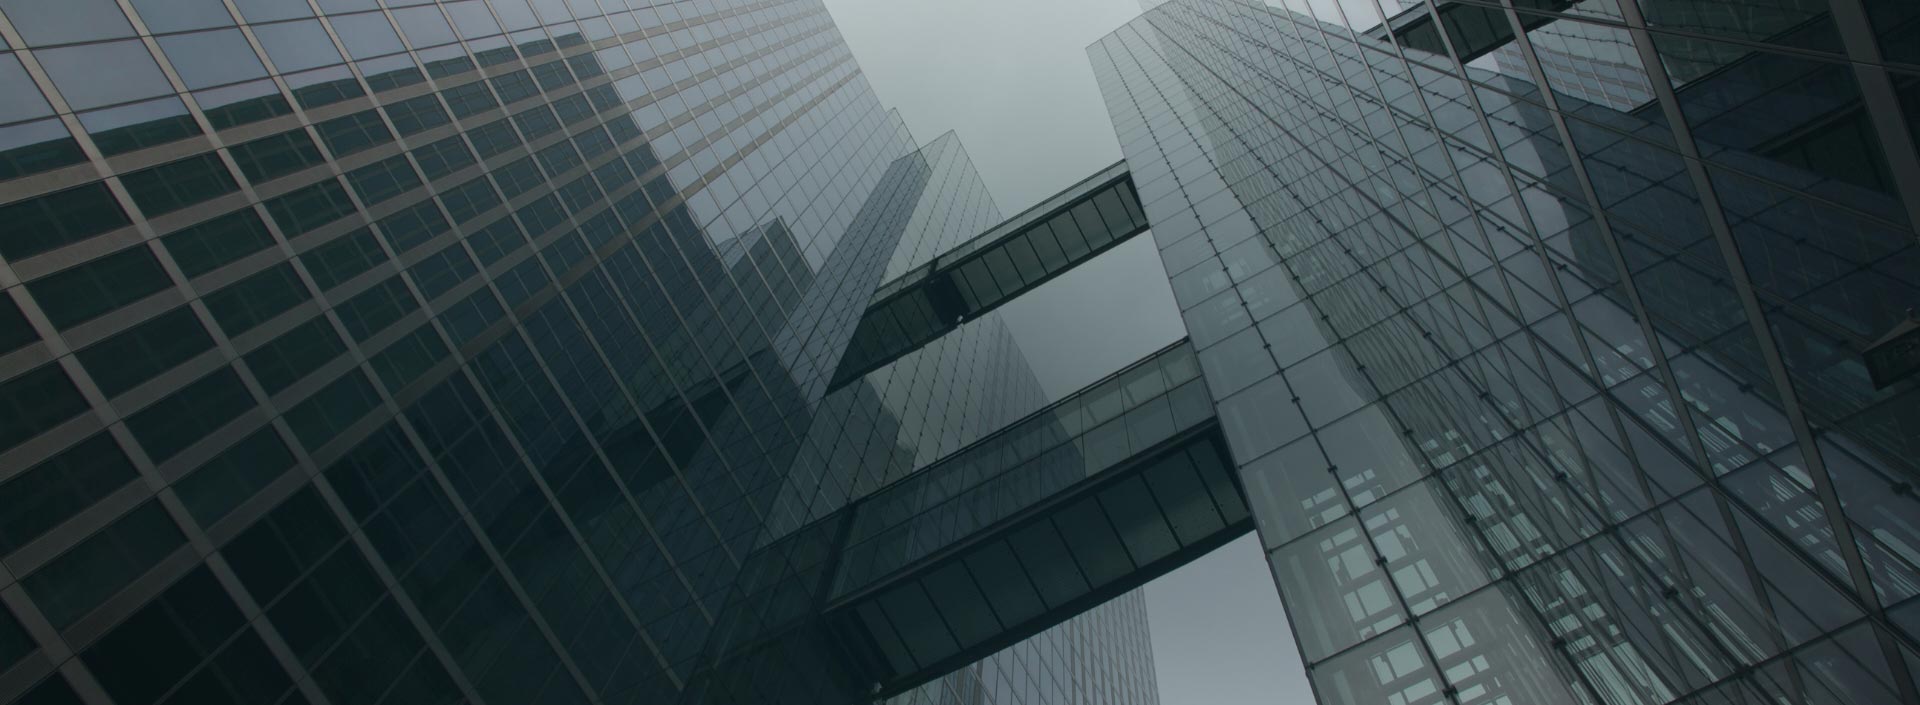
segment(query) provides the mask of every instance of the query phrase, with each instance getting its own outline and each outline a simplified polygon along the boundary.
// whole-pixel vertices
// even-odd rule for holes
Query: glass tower
[[[1842,0],[1436,0],[1168,0],[1088,49],[1215,405],[1316,694],[1321,703],[1920,703],[1920,503],[1913,498],[1920,383],[1873,369],[1877,340],[1898,334],[1920,297],[1920,162],[1913,151],[1920,91],[1913,3]]]
[[[1046,404],[1018,346],[993,315],[830,392],[830,379],[876,287],[1001,220],[958,140],[949,134],[921,147],[880,104],[817,0],[700,0],[657,4],[616,0],[0,0],[0,556],[0,703],[700,703],[718,631],[749,583],[741,566],[794,565],[785,536]],[[1114,602],[903,696],[903,702],[1027,703],[1156,702],[1139,596]]]

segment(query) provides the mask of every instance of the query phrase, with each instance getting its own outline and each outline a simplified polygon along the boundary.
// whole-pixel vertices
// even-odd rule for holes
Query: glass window
[[[294,464],[295,460],[273,427],[269,424],[222,452],[173,484],[174,489],[189,512],[200,525],[208,526],[229,514],[233,509],[277,478]]]
[[[484,81],[477,81],[446,89],[442,92],[453,112],[458,118],[465,118],[498,107],[497,103]]]
[[[0,207],[0,223],[8,223],[12,228],[7,237],[0,238],[0,253],[11,259],[18,260],[118,228],[130,222],[104,183],[96,182]]]
[[[11,122],[52,115],[52,109],[17,57],[13,53],[0,54],[0,123]]]
[[[0,354],[9,353],[27,345],[39,341],[39,336],[33,329],[10,296],[0,296]]]
[[[405,155],[397,155],[347,173],[347,179],[363,202],[369,206],[389,200],[419,186],[422,182],[413,170]]]
[[[29,46],[41,46],[133,36],[133,28],[114,0],[63,0],[56,2],[41,0],[0,0],[0,8]]]
[[[88,404],[57,363],[49,363],[11,379],[0,381],[0,451],[9,450],[23,442],[64,422],[88,409]]]
[[[28,290],[40,304],[52,324],[63,329],[82,323],[168,288],[171,282],[148,246],[136,245],[35,280],[27,284]]]
[[[268,394],[277,394],[333,359],[346,352],[346,347],[327,318],[323,316],[316,316],[243,355],[246,365],[254,374]]]
[[[150,500],[19,581],[55,628],[65,629],[186,542],[185,537],[156,501]]]
[[[1317,428],[1358,408],[1375,397],[1368,380],[1355,370],[1352,362],[1339,348],[1323,352],[1287,369],[1286,375],[1309,419]]]
[[[207,153],[124,175],[122,182],[138,207],[150,217],[178,210],[238,190],[238,186],[222,160],[215,153]]]
[[[422,324],[412,333],[402,338],[371,358],[369,362],[381,380],[392,390],[401,390],[417,380],[433,366],[448,355],[448,350],[431,324]]]
[[[478,0],[464,0],[457,2],[449,2],[443,6],[464,39],[475,39],[500,34],[502,30],[489,11],[486,5]]]
[[[221,0],[131,0],[149,31],[157,33],[172,32],[230,26],[234,25],[233,18]]]
[[[327,17],[350,56],[355,59],[376,57],[403,51],[405,47],[384,14],[377,12],[349,15],[334,15]]]
[[[109,397],[116,396],[213,347],[213,341],[189,308],[181,307],[150,319],[138,325],[79,351],[76,356],[102,391]]]
[[[296,129],[230,147],[230,151],[236,162],[249,180],[257,184],[322,163],[324,159],[308,134],[304,129]]]
[[[285,79],[292,88],[295,99],[304,107],[309,109],[337,103],[366,95],[364,91],[349,69],[341,64],[329,67],[305,72],[286,75]]]
[[[303,234],[353,213],[355,209],[345,189],[336,179],[330,179],[267,201],[265,207],[284,233],[290,238]]]
[[[241,16],[251,23],[256,23],[310,17],[314,14],[304,0],[235,0],[234,5],[239,9]]]
[[[1361,519],[1408,609],[1415,615],[1423,614],[1486,583],[1489,577],[1481,562],[1493,563],[1495,559],[1485,553],[1456,515],[1444,511],[1433,494],[1446,491],[1437,487],[1435,481],[1421,484],[1361,510]],[[1451,505],[1453,501],[1442,498],[1441,502]]]
[[[386,112],[401,135],[407,136],[451,122],[446,110],[441,106],[436,96],[428,94],[387,106]]]
[[[1317,435],[1325,445],[1333,467],[1354,505],[1364,506],[1416,480],[1425,473],[1426,467],[1405,445],[1404,436],[1393,428],[1388,417],[1380,407],[1376,406],[1361,411],[1319,431]]]
[[[323,142],[336,158],[351,154],[392,141],[393,137],[376,110],[367,110],[319,123],[316,127]]]
[[[310,295],[289,263],[283,262],[269,269],[230,285],[203,297],[203,302],[229,337],[237,336],[297,304],[309,299]]]
[[[217,131],[293,113],[292,107],[273,82],[263,80],[197,92],[192,95],[205,113],[210,123]]]
[[[254,26],[254,33],[279,72],[289,73],[337,64],[343,61],[326,32],[316,20],[303,21]]]
[[[138,477],[138,473],[108,433],[96,434],[0,485],[0,504],[12,508],[0,521],[0,555],[9,554]]]
[[[315,393],[303,402],[286,412],[285,419],[297,438],[311,451],[317,449],[347,427],[380,404],[380,399],[363,372],[357,368]]]
[[[143,43],[136,39],[35,51],[35,56],[73,109],[80,110],[147,98],[172,92],[170,85]],[[101,66],[113,66],[113,71],[100,71]]]
[[[1269,377],[1245,391],[1222,400],[1217,407],[1223,429],[1236,457],[1258,457],[1307,434],[1306,422],[1279,377]]]
[[[410,44],[416,48],[431,47],[456,41],[456,37],[437,6],[426,6],[397,9],[392,11],[395,18]]]
[[[476,160],[460,136],[455,135],[412,150],[413,155],[427,179],[433,180],[474,164]]]
[[[1201,351],[1198,356],[1212,391],[1218,396],[1228,395],[1276,371],[1272,357],[1267,351],[1257,329],[1246,329],[1214,346]]]
[[[322,291],[333,288],[388,259],[370,229],[362,228],[314,248],[299,257]]]
[[[188,278],[198,276],[250,254],[274,246],[275,240],[252,208],[248,207],[164,236],[160,239]]]
[[[238,29],[223,29],[212,31],[157,37],[163,52],[189,89],[198,89],[264,77],[266,72],[244,35]]]
[[[56,120],[43,120],[0,127],[0,180],[24,176],[83,162],[86,158],[63,124]]]
[[[170,96],[156,100],[83,113],[79,115],[80,122],[103,153],[109,156],[167,143],[199,134],[201,129],[188,113],[184,104],[178,98]]]
[[[379,227],[397,253],[404,253],[423,244],[451,228],[432,200],[427,200],[378,221]]]

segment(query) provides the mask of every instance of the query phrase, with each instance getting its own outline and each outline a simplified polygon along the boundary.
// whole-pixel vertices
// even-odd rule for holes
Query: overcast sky
[[[1003,213],[1010,216],[1122,158],[1084,47],[1140,14],[1138,0],[824,0],[883,104],[897,109],[922,144],[955,129]],[[1313,702],[1257,539],[1250,535],[1146,586],[1158,681],[1164,705],[1302,705]],[[1067,394],[1185,335],[1152,239],[1139,236],[1000,309],[1050,396]]]

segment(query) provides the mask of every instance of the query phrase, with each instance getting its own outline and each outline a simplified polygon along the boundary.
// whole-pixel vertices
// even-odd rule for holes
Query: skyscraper
[[[1045,404],[1030,370],[998,318],[985,317],[939,343],[829,393],[829,380],[875,287],[1001,220],[956,138],[948,134],[919,149],[901,122],[880,105],[819,2],[217,0],[0,1],[0,423],[0,703],[666,702],[698,699],[711,637],[744,583],[740,566],[786,561],[759,548]],[[971,702],[1063,702],[1073,669],[1144,658],[1144,615],[1136,596],[922,689],[966,694]],[[985,700],[1010,690],[1047,696]]]
[[[1156,703],[1141,584],[1256,530],[1319,700],[1326,703],[1920,703],[1919,359],[1920,223],[1920,61],[1909,4],[1872,0],[1166,0],[1087,49],[1125,157],[1018,214],[1002,215],[954,133],[921,144],[875,97],[819,2],[524,0],[0,0],[0,652],[0,703],[34,703]],[[1132,237],[1155,243],[1189,335],[1069,395],[1049,400],[996,309]]]
[[[1621,0],[1494,2],[1169,0],[1088,49],[1200,361],[1316,694],[1322,703],[1916,702],[1920,504],[1913,499],[1916,381],[1869,372],[1879,339],[1898,332],[1920,296],[1914,213],[1918,213],[1911,3]]]

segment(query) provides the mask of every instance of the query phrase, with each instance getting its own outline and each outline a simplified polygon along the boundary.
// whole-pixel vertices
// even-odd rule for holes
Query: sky
[[[922,144],[955,129],[1004,215],[1014,214],[1122,158],[1084,47],[1140,14],[1138,0],[824,0],[883,104],[897,109]],[[1248,535],[1146,586],[1157,679],[1164,705],[1302,705],[1313,702],[1257,537]],[[1152,238],[1140,235],[999,309],[1050,396],[1061,397],[1185,335]]]

